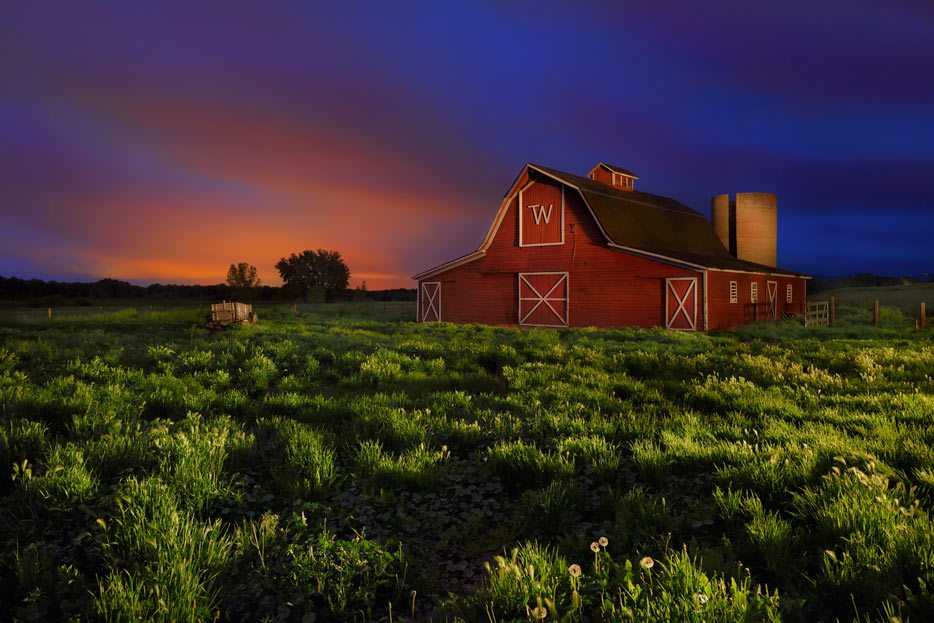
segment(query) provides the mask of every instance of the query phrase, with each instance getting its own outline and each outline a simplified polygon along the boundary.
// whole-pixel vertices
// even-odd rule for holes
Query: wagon
[[[216,330],[226,328],[233,325],[238,324],[254,323],[258,321],[258,317],[256,313],[252,311],[252,305],[238,302],[232,302],[224,301],[224,302],[212,304],[211,309],[211,318],[207,324],[207,328]]]

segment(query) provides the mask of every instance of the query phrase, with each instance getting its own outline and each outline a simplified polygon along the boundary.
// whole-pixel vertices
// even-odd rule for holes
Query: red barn
[[[723,194],[712,199],[710,219],[672,199],[634,190],[636,175],[626,169],[600,163],[585,178],[537,165],[527,164],[505,196],[486,237],[476,251],[414,276],[418,283],[418,320],[551,327],[584,326],[654,326],[695,331],[736,326],[757,319],[775,319],[787,313],[803,314],[807,276],[776,267],[776,196],[765,193],[740,193],[733,199]]]

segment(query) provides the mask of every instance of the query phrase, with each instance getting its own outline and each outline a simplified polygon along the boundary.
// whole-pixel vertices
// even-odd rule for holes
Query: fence
[[[818,326],[829,326],[831,322],[831,315],[830,311],[831,307],[830,301],[812,301],[807,303],[805,314],[805,326],[811,327]]]

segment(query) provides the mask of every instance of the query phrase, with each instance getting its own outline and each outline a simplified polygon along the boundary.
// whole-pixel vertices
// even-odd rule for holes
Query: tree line
[[[69,282],[0,276],[0,300],[24,302],[40,305],[91,305],[95,299],[123,299],[146,298],[221,300],[243,299],[264,301],[300,299],[315,302],[362,299],[381,301],[415,300],[415,289],[404,288],[370,291],[363,285],[354,290],[348,290],[350,271],[338,252],[320,249],[316,251],[308,250],[282,258],[275,265],[284,283],[281,287],[263,285],[255,266],[242,262],[230,265],[225,283],[210,285],[155,284],[140,286],[121,280],[106,278],[91,282]]]

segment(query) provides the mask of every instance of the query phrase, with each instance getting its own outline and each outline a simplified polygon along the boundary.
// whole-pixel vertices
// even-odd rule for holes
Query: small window
[[[758,303],[758,283],[754,282],[751,285],[751,303]]]
[[[736,281],[729,281],[729,299],[730,303],[738,303],[737,283]]]
[[[786,301],[790,304],[793,300],[793,289],[791,284],[787,284],[786,289]]]
[[[612,185],[626,189],[632,189],[632,178],[619,173],[614,172],[612,175]]]

